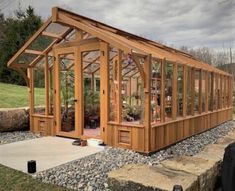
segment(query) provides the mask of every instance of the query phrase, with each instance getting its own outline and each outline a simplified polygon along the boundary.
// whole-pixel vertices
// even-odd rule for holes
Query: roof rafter
[[[51,38],[61,39],[61,35],[57,35],[57,34],[45,31],[44,30],[41,34],[44,36],[53,37]]]

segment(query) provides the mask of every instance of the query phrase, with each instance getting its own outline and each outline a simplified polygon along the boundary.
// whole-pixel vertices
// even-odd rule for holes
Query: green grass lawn
[[[24,86],[13,85],[13,84],[0,83],[0,108],[9,108],[22,107],[29,106],[29,100],[28,87]],[[36,102],[35,105],[44,105],[44,89],[42,88],[35,88],[35,98]]]
[[[50,184],[43,183],[33,178],[29,175],[24,173],[7,167],[0,164],[0,191],[69,191],[69,189],[62,188],[54,185]]]

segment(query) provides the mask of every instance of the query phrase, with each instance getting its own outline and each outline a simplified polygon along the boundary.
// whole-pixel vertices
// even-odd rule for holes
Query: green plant
[[[85,89],[84,94],[84,100],[85,110],[85,114],[89,116],[97,116],[99,115],[100,107],[100,103],[99,105],[100,99],[99,92],[94,91],[87,89]]]
[[[142,110],[141,106],[137,105],[133,105],[133,106],[127,104],[123,104],[123,113],[122,111],[123,118],[127,120],[128,121],[137,120],[141,119]]]
[[[139,96],[138,92],[133,92],[131,96],[131,97],[136,99],[140,99],[140,94]]]

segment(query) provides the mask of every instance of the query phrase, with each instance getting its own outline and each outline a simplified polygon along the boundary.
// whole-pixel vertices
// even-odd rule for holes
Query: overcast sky
[[[51,7],[58,6],[65,8],[77,13],[97,20],[124,30],[154,40],[166,43],[177,47],[185,45],[191,47],[201,47],[205,46],[217,49],[224,47],[226,48],[231,47],[235,48],[235,0],[151,0],[19,0],[0,0],[0,9],[4,12],[5,16],[12,16],[14,11],[18,6],[20,1],[22,8],[32,5],[35,9],[37,14],[41,15],[45,19],[51,15]]]

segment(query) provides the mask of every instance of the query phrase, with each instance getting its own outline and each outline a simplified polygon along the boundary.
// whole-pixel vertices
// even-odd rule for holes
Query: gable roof
[[[174,63],[178,63],[190,66],[198,69],[202,69],[213,72],[225,75],[231,75],[210,65],[202,62],[196,59],[191,55],[186,53],[164,45],[148,39],[138,36],[116,28],[75,13],[56,7],[52,8],[52,15],[43,25],[8,62],[8,66],[14,68],[23,69],[35,64],[46,54],[50,52],[55,44],[62,42],[71,32],[74,28],[78,28],[108,43],[112,46],[119,48],[128,53],[138,53],[144,55],[151,54],[153,58],[162,59]],[[43,44],[44,48],[33,47],[33,45],[39,38],[43,39],[46,38],[45,42],[48,42]],[[54,31],[53,29],[54,24]]]

